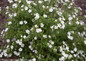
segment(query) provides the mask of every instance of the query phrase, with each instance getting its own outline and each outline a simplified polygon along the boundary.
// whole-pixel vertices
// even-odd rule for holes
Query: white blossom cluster
[[[78,50],[79,47],[75,44],[79,38],[81,39],[77,42],[83,42],[85,46],[86,44],[86,38],[83,36],[86,34],[84,26],[85,25],[84,21],[81,20],[78,16],[79,10],[81,10],[81,8],[75,7],[73,6],[75,1],[71,0],[71,2],[68,0],[54,0],[56,1],[50,0],[37,0],[36,2],[34,1],[22,0],[8,0],[9,3],[13,5],[9,6],[7,6],[6,9],[6,13],[4,14],[8,15],[8,20],[9,20],[6,25],[7,26],[1,33],[2,36],[6,38],[7,39],[5,39],[8,45],[6,46],[4,50],[2,49],[0,49],[0,57],[12,57],[14,55],[20,57],[26,57],[21,55],[27,53],[28,58],[30,58],[29,61],[37,61],[37,59],[41,60],[42,59],[45,57],[49,57],[48,58],[52,56],[50,52],[51,50],[53,53],[53,50],[56,55],[58,50],[59,51],[60,51],[61,58],[58,57],[55,59],[59,58],[59,61],[65,61],[66,59],[70,59],[75,58],[86,57],[81,53],[86,53],[82,50]],[[74,42],[73,43],[73,48],[66,43],[66,41]],[[58,4],[61,3],[63,4],[63,7],[61,8],[58,7]],[[44,53],[48,52],[47,55]],[[84,29],[81,30],[80,27]],[[12,12],[8,11],[11,10],[12,10]],[[45,49],[46,51],[42,50]],[[14,1],[16,2],[14,3],[13,1]],[[82,43],[77,43],[80,44]],[[78,55],[80,54],[81,56]],[[73,7],[73,11],[72,9]],[[86,17],[85,15],[84,17]],[[63,40],[65,41],[62,41]]]
[[[50,40],[49,43],[47,43],[50,49],[51,48],[52,48],[54,44],[54,41]]]
[[[71,31],[67,33],[69,35],[67,37],[71,40],[73,40],[73,36],[71,36],[71,33],[75,34],[74,33],[74,31]]]
[[[75,48],[71,50],[67,44],[63,41],[63,45],[61,46],[60,47],[60,51],[62,55],[62,57],[58,59],[61,61],[66,60],[68,57],[70,59],[74,57],[76,58],[80,58],[80,56],[86,57],[85,56],[83,53],[85,53],[81,50],[77,50],[77,48],[73,42],[73,45]],[[67,54],[68,53],[70,54]]]

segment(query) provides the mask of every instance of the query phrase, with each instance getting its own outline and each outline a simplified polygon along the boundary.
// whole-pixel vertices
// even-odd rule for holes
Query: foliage
[[[2,31],[2,35],[7,43],[7,46],[4,46],[1,50],[0,57],[8,57],[17,56],[21,58],[27,59],[28,57],[29,61],[64,61],[64,60],[68,61],[72,60],[76,61],[80,60],[79,61],[85,60],[86,48],[86,38],[84,37],[85,33],[85,25],[82,19],[84,18],[80,16],[81,11],[80,13],[81,8],[77,7],[74,6],[74,1],[64,0],[37,0],[33,1],[23,0],[14,0],[14,3],[12,0],[8,0],[10,4],[10,6],[7,6],[6,9],[7,9],[5,14],[7,15],[8,19],[7,18],[8,22],[6,25],[6,28]],[[61,7],[59,6],[57,5],[61,5]]]

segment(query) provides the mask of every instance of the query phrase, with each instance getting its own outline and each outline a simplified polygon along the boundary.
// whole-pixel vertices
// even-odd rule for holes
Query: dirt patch
[[[82,8],[82,14],[85,15],[86,15],[86,0],[75,0],[75,3],[77,6]]]
[[[4,24],[7,22],[5,21],[6,19],[5,15],[0,13],[0,32],[1,34],[1,32],[3,29],[4,28]],[[2,10],[5,10],[5,8],[8,4],[8,0],[0,0],[0,8],[1,6]],[[0,37],[0,48],[3,44],[4,46],[4,40],[1,36],[0,34]]]

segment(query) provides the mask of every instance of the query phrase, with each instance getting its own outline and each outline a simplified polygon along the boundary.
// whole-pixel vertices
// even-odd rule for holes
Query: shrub
[[[10,6],[7,6],[6,9],[7,9],[5,14],[7,15],[8,19],[7,19],[8,21],[6,25],[4,30],[2,31],[2,35],[7,43],[7,46],[2,47],[0,55],[0,57],[10,57],[15,56],[26,59],[29,59],[29,61],[64,61],[64,60],[68,61],[72,60],[76,61],[80,60],[79,61],[85,60],[86,46],[86,38],[84,37],[85,33],[85,26],[82,15],[81,17],[80,14],[82,13],[80,12],[81,8],[77,7],[74,6],[74,1],[64,0],[38,0],[34,1],[22,0],[14,0],[14,3],[12,0],[8,0],[10,4]],[[61,7],[59,6],[60,4],[61,6]]]

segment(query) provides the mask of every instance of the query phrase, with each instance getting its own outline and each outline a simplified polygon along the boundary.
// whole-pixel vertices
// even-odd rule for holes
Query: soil
[[[77,6],[82,8],[82,15],[86,15],[86,0],[75,0],[75,3]]]
[[[86,0],[74,0],[77,7],[78,6],[82,8],[82,15],[85,15],[86,13]],[[6,18],[4,14],[0,14],[0,32],[1,34],[1,32],[4,28],[4,24],[6,23]],[[8,4],[9,6],[8,0],[0,0],[0,7],[2,7],[3,11]],[[1,36],[0,34],[0,47],[3,45],[4,45],[4,40]],[[14,60],[10,60],[4,59],[0,59],[0,61],[16,61]]]
[[[2,33],[1,32],[3,29],[4,28],[4,24],[7,22],[5,21],[6,19],[5,15],[0,13],[0,34]],[[0,0],[0,8],[1,6],[2,10],[5,10],[5,8],[8,4],[8,0]],[[1,45],[4,45],[4,40],[1,36],[2,35],[0,35],[0,46],[1,48]]]

